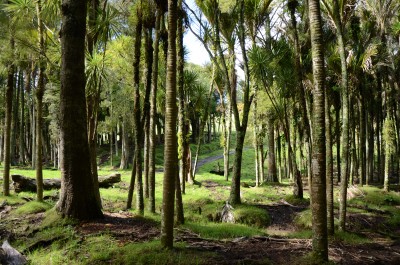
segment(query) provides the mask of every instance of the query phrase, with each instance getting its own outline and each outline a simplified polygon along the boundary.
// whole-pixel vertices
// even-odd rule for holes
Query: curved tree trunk
[[[311,33],[313,68],[314,83],[313,100],[313,151],[312,170],[313,174],[311,186],[312,190],[311,192],[312,200],[311,204],[312,216],[313,242],[313,251],[317,259],[323,261],[328,261],[327,219],[326,198],[326,163],[325,132],[325,111],[324,107],[325,91],[324,81],[325,81],[323,44],[322,23],[319,0],[309,0],[309,17]]]
[[[90,165],[90,157],[88,144],[87,123],[87,117],[85,99],[85,64],[84,66],[85,52],[86,14],[86,2],[75,0],[62,0],[62,28],[60,33],[61,37],[62,56],[61,73],[60,106],[60,129],[61,133],[62,171],[61,175],[62,181],[60,197],[56,207],[59,213],[64,217],[72,217],[80,220],[91,219],[102,217],[102,213],[95,196],[93,182]]]
[[[166,97],[165,126],[164,168],[163,195],[161,230],[161,243],[162,247],[171,249],[173,246],[173,235],[174,213],[175,182],[177,177],[178,171],[177,143],[176,128],[177,111],[176,100],[177,91],[176,74],[176,40],[177,18],[177,1],[172,0],[168,0],[168,43],[167,62]]]

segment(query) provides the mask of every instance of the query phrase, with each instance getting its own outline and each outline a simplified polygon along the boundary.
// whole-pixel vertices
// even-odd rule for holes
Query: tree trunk
[[[177,89],[176,70],[176,46],[177,14],[177,1],[172,0],[168,0],[168,41],[167,64],[166,95],[165,128],[164,167],[163,194],[163,198],[161,228],[161,243],[162,247],[170,249],[173,247],[173,235],[174,213],[175,182],[179,173],[178,170],[177,142],[176,129],[177,111],[176,100]]]
[[[30,76],[29,71],[25,71],[24,74],[24,86],[25,86],[21,91],[21,115],[20,122],[19,135],[20,133],[19,142],[20,149],[19,152],[19,162],[21,165],[25,165],[25,126],[25,96],[25,91],[29,91],[30,89]]]
[[[255,96],[253,104],[253,132],[254,142],[255,162],[255,183],[257,188],[260,184],[260,167],[259,148],[259,141],[258,137],[259,137],[258,133],[257,118],[257,88],[255,88]]]
[[[132,207],[133,193],[134,193],[136,178],[136,171],[137,173],[136,166],[136,154],[135,152],[133,157],[132,164],[132,169],[131,173],[130,184],[128,190],[127,207],[127,209],[131,209]]]
[[[325,81],[323,44],[322,35],[322,20],[320,10],[320,5],[319,0],[309,0],[309,19],[310,23],[314,81],[313,102],[313,157],[312,164],[313,168],[311,200],[313,239],[313,251],[317,259],[323,261],[328,261],[327,219],[326,215],[327,211],[326,206],[326,170],[325,125],[325,111],[324,107],[325,95],[325,88],[324,81]]]
[[[229,200],[231,204],[241,204],[240,193],[240,186],[241,172],[242,156],[244,140],[246,133],[248,120],[252,98],[250,95],[250,74],[247,53],[246,47],[246,43],[244,23],[244,17],[245,7],[244,0],[239,1],[240,8],[238,28],[238,37],[242,54],[243,60],[243,66],[245,78],[243,90],[243,104],[242,119],[240,119],[240,116],[237,103],[237,90],[232,90],[233,86],[231,86],[231,92],[230,90],[231,100],[231,105],[233,110],[235,122],[236,134],[236,150],[234,163],[233,170],[233,174],[231,186],[231,191]]]
[[[140,78],[139,74],[140,68],[141,44],[142,30],[142,13],[141,7],[142,6],[138,7],[136,12],[137,20],[135,27],[134,54],[134,58],[133,67],[134,71],[133,74],[134,96],[134,143],[135,147],[136,169],[136,189],[137,187],[136,209],[140,215],[144,213],[143,185],[142,178],[142,132],[141,119],[140,96]]]
[[[274,125],[274,121],[272,117],[269,117],[268,120],[268,181],[271,182],[278,182],[277,171],[276,163],[275,150],[275,138]]]
[[[188,134],[189,132],[187,122],[187,114],[185,101],[184,80],[184,58],[183,35],[183,18],[182,1],[180,0],[178,2],[178,9],[182,11],[179,14],[177,28],[177,86],[179,97],[179,132],[180,161],[181,159],[179,172],[181,173],[180,182],[182,186],[181,189],[182,193],[185,194],[185,184],[187,176],[188,176],[189,168],[187,157],[188,157],[188,147],[189,143]],[[184,220],[180,220],[180,216],[178,204],[178,193],[177,195],[177,221],[179,222]],[[183,212],[182,215],[183,218]]]
[[[152,29],[150,28],[144,30],[145,46],[145,53],[146,71],[145,96],[143,106],[143,113],[142,122],[141,122],[144,126],[144,186],[143,184],[144,192],[144,196],[149,199],[149,145],[150,115],[150,96],[152,76],[153,60],[153,52]]]
[[[44,77],[45,68],[43,60],[44,48],[43,24],[41,19],[42,7],[41,0],[36,1],[36,9],[38,26],[39,44],[39,49],[40,53],[39,60],[39,64],[38,83],[35,95],[36,95],[36,102],[37,106],[36,117],[36,172],[37,194],[36,201],[43,201],[43,180],[42,163],[43,159],[42,154],[42,124],[43,98],[45,86],[45,75]]]
[[[84,66],[85,52],[86,12],[86,2],[74,0],[63,0],[62,5],[62,28],[60,33],[61,37],[62,58],[61,71],[60,108],[60,120],[62,163],[62,171],[61,175],[62,181],[60,197],[56,207],[59,213],[64,217],[69,217],[84,220],[102,217],[102,213],[95,196],[90,164],[90,158],[88,142],[87,125],[87,117],[85,99],[85,64]]]
[[[157,8],[154,45],[153,58],[152,83],[151,85],[150,102],[149,139],[149,211],[155,214],[155,160],[156,132],[155,128],[156,122],[156,101],[158,81],[158,73],[159,53],[160,27],[162,12],[160,8]]]
[[[88,140],[90,157],[91,165],[91,170],[94,188],[94,192],[95,196],[100,208],[102,207],[101,200],[98,183],[97,158],[97,118],[100,101],[101,81],[100,77],[91,84],[86,88],[90,91],[86,97],[88,129]],[[89,16],[88,25],[89,29],[87,33],[87,46],[90,56],[94,56],[94,51],[96,47],[97,38],[96,27],[99,2],[98,0],[89,0]],[[95,71],[101,71],[100,69]]]
[[[332,143],[332,139],[331,124],[332,126],[330,111],[330,102],[328,94],[325,98],[325,126],[326,132],[325,130],[326,138],[326,178],[327,212],[327,230],[329,235],[334,235],[334,203],[333,180],[333,158]]]
[[[7,78],[6,97],[5,95],[6,103],[5,123],[4,146],[4,162],[3,185],[3,192],[4,196],[10,196],[10,191],[9,187],[10,181],[11,149],[10,143],[11,145],[11,132],[12,110],[13,95],[14,85],[14,75],[15,67],[13,62],[9,62],[7,73]],[[14,52],[14,48],[15,44],[14,40],[13,35],[11,35],[10,44],[11,51]]]

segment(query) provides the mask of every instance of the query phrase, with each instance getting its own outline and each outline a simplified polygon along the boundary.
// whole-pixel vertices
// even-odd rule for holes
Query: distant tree
[[[71,217],[81,220],[92,219],[102,217],[102,213],[95,196],[91,171],[87,132],[87,120],[85,98],[85,66],[84,62],[85,56],[86,12],[86,2],[77,0],[63,0],[61,8],[62,12],[62,28],[60,32],[61,38],[61,76],[60,109],[61,150],[63,159],[61,165],[62,171],[61,176],[62,180],[60,198],[56,207],[57,211],[64,217]]]

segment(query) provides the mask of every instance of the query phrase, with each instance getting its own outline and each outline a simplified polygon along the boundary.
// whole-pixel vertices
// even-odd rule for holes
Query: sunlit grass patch
[[[266,231],[254,227],[250,227],[246,225],[241,224],[221,223],[210,223],[204,224],[192,223],[188,223],[182,226],[189,229],[203,238],[225,239],[234,238],[245,236],[249,237],[259,235],[264,235]]]
[[[311,229],[312,227],[312,216],[311,209],[308,209],[301,212],[296,216],[294,220],[296,225],[303,228],[307,228]]]
[[[347,243],[352,245],[363,244],[370,242],[370,240],[369,239],[358,234],[353,233],[344,231],[335,231],[335,234],[333,238],[334,241],[339,241]]]
[[[20,196],[12,194],[13,195],[7,196],[0,196],[0,204],[5,203],[3,204],[11,205],[15,205],[25,203],[25,199],[24,201]]]
[[[236,222],[250,226],[261,227],[265,227],[269,225],[270,223],[270,217],[265,209],[262,209],[255,206],[247,205],[243,205],[236,207],[234,210],[234,214],[235,220]]]
[[[44,212],[52,207],[52,204],[50,204],[46,202],[30,201],[32,202],[28,202],[17,208],[13,213],[17,215],[22,215],[35,213]]]

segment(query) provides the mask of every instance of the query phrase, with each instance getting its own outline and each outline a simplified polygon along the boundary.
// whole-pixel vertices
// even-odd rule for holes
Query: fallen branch
[[[21,175],[12,175],[11,177],[13,181],[13,185],[14,189],[17,193],[24,191],[36,192],[36,180],[32,178],[25,177]],[[112,174],[107,176],[101,176],[98,178],[99,182],[99,187],[104,188],[108,188],[112,186],[112,185],[121,181],[121,174],[117,173]],[[43,179],[43,186],[44,190],[59,189],[61,188],[61,179]]]

